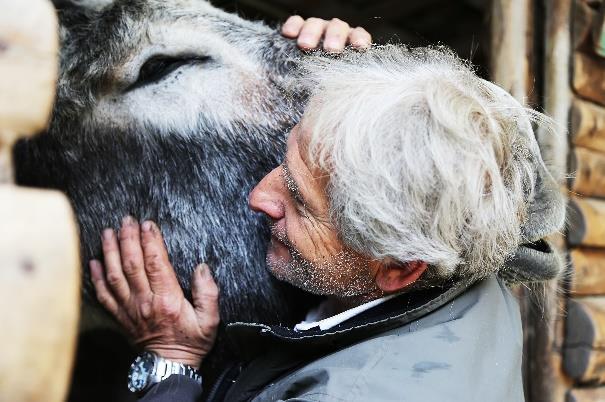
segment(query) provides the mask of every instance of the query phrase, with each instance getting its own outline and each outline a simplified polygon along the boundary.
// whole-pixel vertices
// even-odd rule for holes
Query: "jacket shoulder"
[[[466,401],[523,401],[521,369],[522,339],[520,316],[516,302],[506,287],[493,277],[473,288],[447,305],[424,317],[407,325],[381,334],[311,362],[264,389],[254,401],[369,401],[407,401],[430,400]]]

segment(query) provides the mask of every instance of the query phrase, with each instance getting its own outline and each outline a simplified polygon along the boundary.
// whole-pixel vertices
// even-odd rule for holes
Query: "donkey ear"
[[[84,10],[99,11],[114,3],[115,0],[52,0],[55,7],[58,10],[75,8]]]

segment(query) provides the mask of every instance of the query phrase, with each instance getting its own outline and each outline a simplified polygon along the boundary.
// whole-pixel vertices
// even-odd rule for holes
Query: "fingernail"
[[[113,235],[113,229],[107,228],[102,232],[102,237],[104,241],[108,241],[112,239]]]
[[[135,221],[133,217],[129,215],[128,215],[124,217],[123,217],[122,221],[122,225],[130,225],[135,223]]]
[[[93,277],[99,272],[101,265],[100,261],[96,260],[90,260],[89,263],[89,268]]]
[[[199,271],[201,276],[205,277],[209,272],[209,266],[205,263],[203,263],[199,265]]]
[[[152,222],[150,221],[144,221],[142,225],[142,230],[145,232],[151,231],[152,227]]]

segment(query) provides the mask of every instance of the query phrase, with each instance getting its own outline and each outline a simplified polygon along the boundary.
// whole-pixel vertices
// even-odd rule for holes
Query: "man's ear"
[[[402,290],[413,283],[424,273],[428,266],[427,262],[419,261],[415,261],[404,263],[400,263],[393,261],[385,262],[381,263],[376,274],[376,283],[379,288],[386,293],[393,293]]]

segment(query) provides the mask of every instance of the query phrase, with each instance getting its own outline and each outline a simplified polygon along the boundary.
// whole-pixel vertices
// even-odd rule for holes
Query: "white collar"
[[[294,330],[297,331],[305,331],[317,327],[321,330],[327,330],[371,308],[381,304],[389,300],[398,295],[399,294],[392,294],[360,305],[356,307],[346,310],[338,314],[325,318],[324,313],[330,309],[330,301],[328,300],[323,301],[318,307],[309,311],[304,321],[295,325]]]

